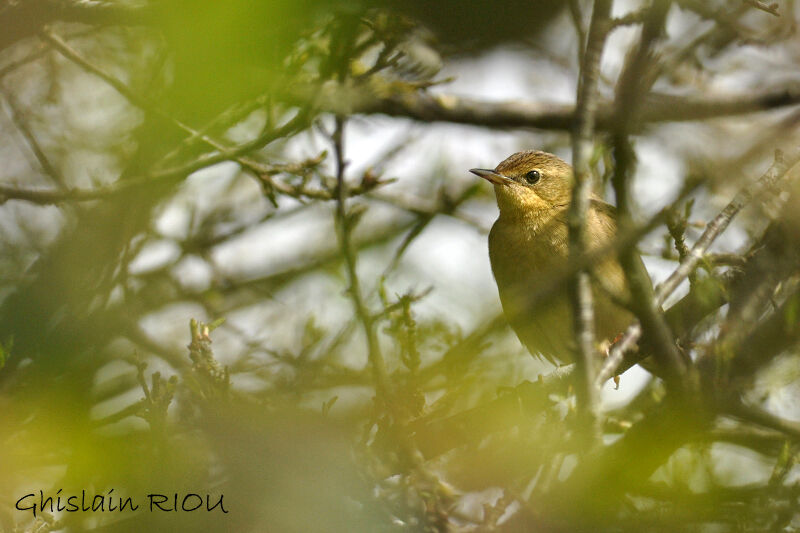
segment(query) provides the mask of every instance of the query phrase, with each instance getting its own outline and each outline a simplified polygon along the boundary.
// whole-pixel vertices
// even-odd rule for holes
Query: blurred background
[[[698,420],[666,401],[665,383],[636,366],[601,388],[602,444],[588,456],[576,445],[574,386],[567,380],[538,393],[555,367],[529,355],[504,321],[488,259],[487,234],[497,214],[493,190],[467,170],[492,167],[515,151],[538,148],[572,161],[571,137],[578,81],[594,3],[584,0],[290,2],[282,0],[108,2],[0,1],[0,472],[0,525],[8,531],[217,531],[395,531],[657,530],[748,531],[800,529],[800,361],[798,353],[798,180],[790,175],[748,204],[704,255],[700,267],[668,300],[665,308],[689,294],[710,305],[676,337],[699,369],[705,402]],[[633,221],[653,225],[636,243],[655,285],[665,280],[722,208],[777,161],[790,168],[799,154],[800,53],[795,2],[615,0],[598,78],[598,124],[590,164],[595,191],[614,203],[612,134],[621,109],[641,105],[641,116],[628,132],[637,160],[630,184]],[[132,498],[139,511],[19,510],[20,497],[29,503],[60,494]],[[227,511],[149,512],[150,493],[223,497]],[[641,102],[627,102],[619,81],[644,42],[652,56],[642,77],[653,80]],[[657,25],[658,37],[645,43],[642,26]]]

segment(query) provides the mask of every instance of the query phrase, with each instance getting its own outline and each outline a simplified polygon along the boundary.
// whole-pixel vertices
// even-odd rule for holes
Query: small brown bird
[[[536,302],[531,302],[534,294],[539,294],[558,272],[566,267],[568,260],[568,236],[567,211],[570,203],[574,179],[572,167],[556,156],[542,151],[526,151],[513,154],[498,165],[494,170],[474,169],[469,170],[493,184],[500,213],[489,234],[489,251],[491,264],[505,315],[520,339],[533,355],[541,355],[552,363],[572,361],[575,348],[570,305],[566,286],[558,289]],[[629,297],[623,271],[616,259],[610,257],[592,266],[596,337],[600,341],[613,339],[633,323],[634,317],[628,310],[616,304],[614,296],[623,299]],[[592,196],[587,221],[590,249],[596,249],[610,242],[616,234],[616,215],[614,207]]]

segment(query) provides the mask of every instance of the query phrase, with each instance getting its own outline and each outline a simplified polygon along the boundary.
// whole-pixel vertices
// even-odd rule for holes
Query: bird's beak
[[[510,184],[513,180],[498,173],[493,170],[476,168],[472,168],[470,172],[480,177],[485,179],[491,183],[497,185],[506,185]]]

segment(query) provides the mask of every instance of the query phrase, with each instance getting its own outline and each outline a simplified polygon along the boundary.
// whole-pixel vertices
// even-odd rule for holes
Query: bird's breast
[[[554,218],[546,225],[511,223],[501,218],[493,225],[489,238],[490,261],[505,315],[520,339],[533,355],[540,355],[553,362],[570,360],[574,349],[572,321],[567,285],[562,278],[568,264],[568,231],[565,221]],[[617,306],[608,296],[606,292],[593,284],[596,332],[598,340],[612,338],[623,331],[633,319],[629,312]],[[609,280],[613,290],[622,294],[624,290],[624,276],[616,260],[607,259],[592,266],[595,274]],[[597,245],[604,245],[602,239]]]
[[[489,249],[491,265],[500,290],[516,286],[535,287],[544,282],[548,274],[552,274],[565,265],[568,258],[567,226],[556,219],[544,225],[519,223],[499,218],[492,227],[489,237]]]
[[[570,351],[571,333],[571,320],[565,286],[555,288],[554,280],[567,264],[567,226],[556,220],[545,226],[521,225],[499,219],[492,228],[489,238],[490,261],[505,315],[521,340],[532,353],[541,355],[550,360],[565,360]]]

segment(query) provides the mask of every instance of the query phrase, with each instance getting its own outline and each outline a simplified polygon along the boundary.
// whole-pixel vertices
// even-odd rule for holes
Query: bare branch
[[[378,113],[415,119],[424,122],[447,122],[503,129],[508,128],[530,128],[546,130],[569,131],[574,123],[575,107],[568,104],[522,101],[489,102],[447,94],[432,94],[425,91],[412,92],[398,88],[396,93],[377,99],[371,91],[347,95],[340,90],[328,89],[331,93],[319,99],[322,109],[335,111],[345,105],[351,110],[358,113]],[[688,96],[677,96],[654,93],[644,99],[638,124],[695,121],[718,117],[732,116],[781,108],[800,104],[800,90],[794,85],[762,92],[739,94],[707,94]],[[614,129],[613,104],[606,100],[598,103],[597,130],[608,131]],[[317,90],[309,90],[309,94],[317,94]]]
[[[589,166],[595,126],[595,115],[598,103],[597,86],[602,55],[608,33],[608,21],[611,10],[611,0],[595,0],[584,57],[580,72],[575,117],[575,126],[572,133],[573,163],[575,182],[568,214],[569,240],[569,255],[571,259],[581,256],[590,248],[586,226],[586,220],[592,188],[592,181]],[[596,441],[599,435],[598,401],[599,391],[595,384],[597,354],[594,329],[594,312],[589,272],[580,270],[568,285],[573,312],[573,323],[578,343],[577,368],[580,382],[577,389],[578,406],[583,410],[590,436]]]
[[[39,205],[54,205],[65,202],[82,201],[89,201],[110,196],[118,192],[116,188],[81,189],[49,190],[17,188],[12,186],[0,185],[0,204],[4,203],[9,200],[20,200]]]
[[[613,151],[615,162],[612,179],[617,203],[620,228],[627,228],[633,225],[629,188],[630,180],[635,162],[634,150],[629,139],[630,134],[638,127],[645,95],[649,92],[658,75],[659,69],[652,66],[656,61],[655,44],[662,39],[670,2],[655,2],[651,6],[645,19],[638,44],[630,53],[619,79],[615,99],[616,126],[612,135]],[[653,344],[653,355],[664,373],[664,378],[672,388],[683,391],[689,384],[685,382],[687,366],[677,349],[668,326],[664,320],[659,308],[653,300],[651,282],[635,249],[631,247],[620,251],[619,257],[631,295],[631,301],[642,328]]]

